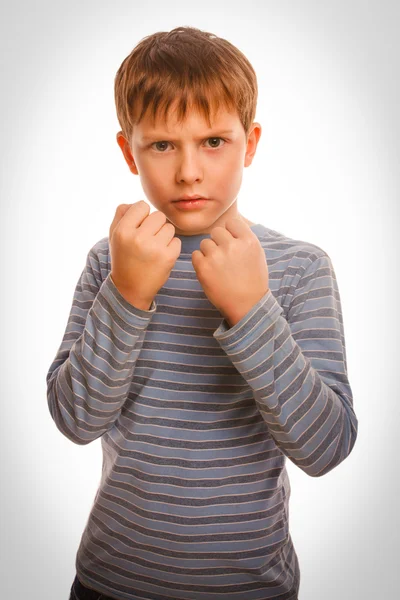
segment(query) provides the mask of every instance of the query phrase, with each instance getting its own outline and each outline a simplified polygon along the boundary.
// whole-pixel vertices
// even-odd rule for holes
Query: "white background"
[[[51,419],[46,400],[46,375],[63,337],[75,287],[91,247],[108,232],[117,205],[145,198],[139,178],[131,174],[114,137],[119,128],[114,105],[114,76],[121,62],[144,36],[184,25],[194,26],[228,39],[246,54],[256,70],[260,90],[256,119],[264,128],[253,164],[245,170],[238,209],[249,220],[322,247],[331,257],[339,284],[344,319],[349,374],[359,426],[358,440],[350,456],[329,474],[313,480],[287,460],[291,483],[290,528],[301,568],[300,600],[393,600],[398,592],[399,460],[398,320],[399,135],[400,6],[398,2],[346,0],[191,2],[26,1],[1,5],[1,233],[2,279],[1,340],[2,545],[0,595],[8,599],[67,600],[75,572],[75,554],[101,477],[101,440],[79,447],[62,436]]]

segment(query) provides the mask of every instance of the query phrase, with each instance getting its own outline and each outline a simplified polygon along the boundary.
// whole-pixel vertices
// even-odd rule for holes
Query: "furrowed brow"
[[[180,140],[173,139],[167,134],[163,132],[154,132],[156,133],[149,134],[145,136],[141,136],[143,141],[149,141],[155,139],[165,141],[169,140],[175,142]],[[233,134],[235,132],[232,130],[222,130],[224,131],[218,130],[195,139],[199,141],[203,139]]]

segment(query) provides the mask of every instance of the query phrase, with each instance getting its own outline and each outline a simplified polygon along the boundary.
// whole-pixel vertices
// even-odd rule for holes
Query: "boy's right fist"
[[[156,211],[149,215],[150,209],[149,205],[142,200],[133,204],[122,204],[117,207],[114,219],[109,229],[109,245],[111,257],[111,278],[121,295],[130,303],[140,309],[149,310],[152,302],[159,290],[168,279],[178,257],[181,251],[181,239],[174,237],[175,227],[170,223],[166,223],[166,216],[160,211]]]

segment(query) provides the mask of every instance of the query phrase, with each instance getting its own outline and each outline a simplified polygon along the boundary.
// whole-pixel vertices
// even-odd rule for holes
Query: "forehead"
[[[171,135],[177,134],[186,130],[190,129],[194,132],[204,133],[216,130],[235,131],[240,130],[242,124],[236,111],[231,111],[224,107],[219,107],[218,111],[210,111],[210,115],[211,129],[206,117],[201,113],[197,107],[189,107],[183,120],[178,120],[178,111],[176,105],[170,107],[165,118],[163,113],[158,113],[154,119],[147,113],[135,127],[140,137],[144,137],[160,133]]]

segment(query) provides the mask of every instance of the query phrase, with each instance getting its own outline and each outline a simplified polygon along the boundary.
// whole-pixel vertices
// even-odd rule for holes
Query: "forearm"
[[[138,344],[155,309],[144,312],[123,302],[112,282],[105,280],[86,315],[83,329],[79,335],[76,328],[82,314],[79,292],[75,294],[74,301],[64,338],[47,377],[49,410],[58,428],[64,435],[77,444],[87,444],[99,437],[112,427],[119,414],[128,394],[139,352]]]
[[[269,291],[244,317],[228,330],[224,321],[214,335],[236,368],[251,388],[258,408],[278,446],[294,463],[311,476],[319,476],[328,472],[346,458],[353,448],[357,435],[357,421],[352,404],[352,394],[345,367],[343,346],[337,308],[325,309],[320,314],[329,314],[324,323],[304,305],[304,315],[314,315],[302,321],[302,313],[298,313],[292,331],[287,321],[282,315],[283,310]],[[329,296],[325,303],[335,306],[333,297]],[[314,323],[318,323],[319,330],[314,329]]]
[[[324,378],[302,352],[291,335],[288,323],[280,316],[271,330],[271,339],[263,350],[262,366],[258,366],[263,374],[247,380],[254,391],[255,401],[275,440],[284,453],[298,466],[310,476],[321,476],[333,469],[349,455],[354,445],[357,435],[357,421],[352,406],[352,394],[345,372],[342,375],[340,383],[330,380],[328,372]],[[247,378],[250,372],[246,369]]]

